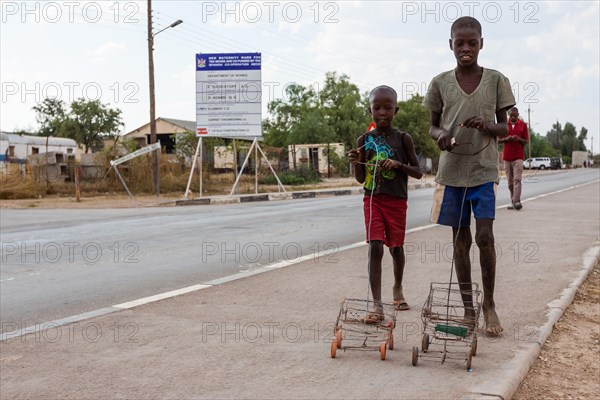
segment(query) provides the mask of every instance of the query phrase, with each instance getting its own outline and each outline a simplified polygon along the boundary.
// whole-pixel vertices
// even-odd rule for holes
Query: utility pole
[[[157,136],[155,116],[155,92],[154,71],[153,48],[152,16],[152,9],[151,0],[147,0],[147,25],[148,47],[149,71],[149,83],[150,105],[150,144],[154,144],[157,140]],[[152,151],[152,180],[156,195],[159,196],[160,192],[159,182],[160,180],[159,174],[158,155],[156,151]]]
[[[528,146],[528,154],[529,154],[528,158],[530,158],[532,157],[531,152],[531,129],[530,110],[530,104],[528,104]]]
[[[167,29],[172,28],[182,23],[183,21],[179,19],[170,25],[155,33],[153,33],[152,22],[152,9],[151,0],[147,0],[147,25],[148,47],[149,73],[149,84],[150,106],[150,144],[153,144],[157,142],[157,133],[155,111],[155,92],[154,69],[153,50],[154,36]],[[159,164],[158,157],[160,149],[152,152],[152,176],[153,184],[157,197],[160,193],[160,187]]]

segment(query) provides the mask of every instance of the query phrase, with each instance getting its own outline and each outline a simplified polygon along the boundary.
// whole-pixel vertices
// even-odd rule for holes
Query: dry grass
[[[38,189],[34,181],[31,177],[22,177],[17,174],[9,174],[0,174],[0,199],[22,199],[38,197],[39,196]]]
[[[28,168],[29,174],[22,174],[17,165],[8,165],[12,169],[0,175],[0,199],[36,199],[52,195],[61,196],[75,196],[75,185],[73,181],[53,180],[48,181],[34,168]],[[139,157],[119,166],[119,170],[129,189],[134,196],[150,195],[154,193],[152,182],[150,157]],[[170,161],[163,157],[160,166],[160,190],[161,194],[184,195],[190,174],[190,167],[182,167],[179,163]],[[125,189],[113,170],[108,173],[104,172],[99,179],[82,179],[80,186],[81,197],[126,195]],[[234,172],[216,173],[205,168],[203,172],[202,191],[204,196],[229,194],[235,180]],[[241,175],[238,194],[255,193],[255,178],[253,173]],[[198,194],[200,183],[197,167],[192,177],[190,188],[192,194]],[[278,192],[277,185],[259,184],[258,193]],[[259,171],[259,183],[264,176],[270,175],[270,169],[260,166]],[[288,190],[295,190],[299,188],[287,186]],[[104,166],[104,171],[108,170],[108,166]]]

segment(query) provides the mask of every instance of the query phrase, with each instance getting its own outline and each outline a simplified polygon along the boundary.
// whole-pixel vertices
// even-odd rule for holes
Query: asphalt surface
[[[177,289],[263,268],[272,263],[332,250],[331,260],[344,247],[364,240],[361,195],[322,198],[204,206],[133,209],[91,210],[18,210],[2,209],[0,223],[2,264],[0,268],[0,321],[29,326]],[[531,171],[525,179],[523,199],[597,179],[599,170],[548,172]],[[433,188],[410,190],[408,229],[428,225]],[[509,203],[506,182],[502,181],[498,193],[498,205]],[[412,181],[411,186],[431,184],[431,179],[421,182]]]
[[[450,271],[449,249],[450,231],[443,227],[413,230],[406,238],[407,265],[405,275],[405,295],[412,309],[398,314],[394,350],[388,350],[386,361],[380,361],[378,351],[339,351],[336,359],[330,358],[332,330],[342,299],[350,297],[366,297],[366,246],[361,246],[292,264],[280,263],[267,272],[219,284],[216,280],[190,293],[135,307],[131,304],[112,307],[109,314],[61,326],[48,324],[46,330],[0,342],[0,394],[2,398],[307,398],[416,398],[509,398],[552,326],[551,321],[569,304],[571,295],[591,264],[597,263],[600,207],[597,171],[593,182],[524,201],[523,211],[498,210],[495,226],[498,262],[496,304],[505,332],[497,339],[480,335],[472,372],[467,372],[464,361],[456,363],[420,360],[417,367],[411,365],[411,349],[421,344],[421,307],[428,295],[431,281],[447,282]],[[387,254],[384,260],[384,297],[391,300],[391,260]],[[473,248],[473,277],[479,280],[478,256]],[[21,327],[4,325],[4,332]]]

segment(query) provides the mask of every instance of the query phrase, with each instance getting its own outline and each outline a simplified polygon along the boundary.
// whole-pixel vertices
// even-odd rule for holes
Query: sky
[[[327,71],[348,75],[363,93],[382,83],[394,87],[403,101],[415,93],[424,94],[433,76],[456,67],[456,62],[448,44],[451,23],[459,16],[471,15],[482,23],[484,44],[479,56],[479,65],[500,71],[509,78],[522,118],[527,121],[529,107],[532,129],[543,135],[558,121],[589,129],[586,147],[600,152],[600,86],[600,1],[495,1],[424,2],[420,1],[154,1],[152,5],[157,117],[195,120],[195,53],[261,52],[262,56],[263,118],[267,117],[267,102],[283,96],[286,85],[294,83],[321,88]],[[10,132],[17,130],[35,131],[39,127],[32,107],[47,97],[58,98],[69,104],[76,99],[98,100],[122,111],[124,134],[149,122],[147,22],[147,1],[1,1],[0,46],[0,73],[1,91],[0,130]],[[184,20],[181,25],[156,33],[178,19]]]

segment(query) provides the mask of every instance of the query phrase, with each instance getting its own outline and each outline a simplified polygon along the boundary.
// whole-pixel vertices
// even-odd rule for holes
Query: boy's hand
[[[401,167],[401,163],[399,161],[387,158],[380,163],[380,167],[384,170],[390,171],[388,170],[396,169]]]
[[[461,125],[467,128],[473,128],[483,132],[488,132],[488,125],[486,121],[480,117],[476,116],[466,119]]]
[[[358,162],[359,162],[360,156],[360,150],[355,149],[351,149],[347,154],[349,161],[354,164]]]

